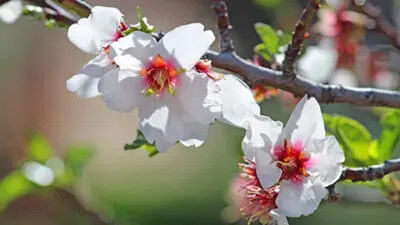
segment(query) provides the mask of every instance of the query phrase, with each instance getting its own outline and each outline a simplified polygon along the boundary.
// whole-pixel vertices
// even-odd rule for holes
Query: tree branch
[[[234,51],[234,47],[233,42],[231,35],[232,26],[230,24],[228,13],[228,9],[226,4],[225,1],[221,0],[212,0],[212,8],[213,8],[217,18],[217,27],[219,31],[220,37],[220,51],[223,52],[230,52]]]
[[[400,171],[400,158],[396,159],[390,160],[388,160],[381,164],[368,167],[360,168],[344,168],[341,176],[339,180],[338,181],[350,180],[354,182],[359,181],[370,181],[383,178],[386,175],[390,173]]]
[[[305,39],[309,37],[307,31],[315,14],[316,11],[321,7],[320,0],[310,0],[306,9],[305,8],[300,19],[296,24],[294,32],[292,34],[292,39],[285,53],[285,58],[282,65],[283,76],[289,79],[294,79],[296,76],[294,65],[297,57],[301,51],[302,45]]]
[[[335,85],[329,85],[321,84],[311,81],[299,76],[294,78],[291,82],[287,82],[287,78],[284,77],[282,72],[258,66],[249,62],[232,52],[218,54],[217,52],[208,51],[205,55],[206,58],[212,60],[212,65],[219,68],[229,71],[242,76],[245,81],[252,83],[256,82],[260,84],[264,84],[293,93],[296,97],[301,97],[307,94],[316,98],[321,103],[347,103],[359,106],[383,106],[395,108],[400,108],[400,92],[386,90],[382,90],[370,88],[354,88]]]
[[[378,7],[376,7],[369,2],[367,1],[361,2],[364,4],[360,4],[360,1],[355,1],[356,0],[352,1],[352,3],[355,7],[359,9],[363,14],[367,16],[375,22],[375,26],[374,28],[382,33],[386,36],[391,40],[393,46],[399,49],[400,49],[400,37],[398,37],[396,30],[384,16],[381,9]]]

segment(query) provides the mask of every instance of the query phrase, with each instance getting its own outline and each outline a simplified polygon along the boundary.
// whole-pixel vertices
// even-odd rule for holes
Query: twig
[[[220,37],[220,51],[223,52],[230,52],[234,51],[234,47],[233,42],[231,35],[232,26],[231,25],[229,19],[227,6],[224,0],[212,0],[212,8],[213,8],[217,18],[217,27],[219,31]]]
[[[284,77],[282,72],[258,66],[251,63],[245,60],[233,52],[223,53],[219,54],[215,52],[209,51],[204,56],[212,61],[213,66],[235,73],[243,77],[245,81],[252,83],[264,84],[290,92],[296,96],[301,97],[307,94],[316,98],[321,103],[347,103],[359,106],[384,106],[394,108],[400,108],[400,92],[386,90],[382,90],[370,88],[354,88],[335,85],[330,85],[320,84],[302,77],[296,77],[290,82]]]
[[[349,180],[354,181],[352,182],[361,181],[369,181],[382,178],[386,175],[390,173],[400,171],[400,158],[397,159],[389,160],[388,160],[381,164],[368,167],[360,168],[345,168],[342,173],[341,178],[337,181]]]
[[[63,6],[67,9],[72,11],[77,14],[81,17],[86,17],[90,15],[91,13],[92,6],[86,2],[81,0],[55,0],[55,1]]]
[[[307,31],[315,14],[316,11],[321,7],[320,0],[310,0],[306,9],[305,8],[300,19],[296,24],[295,29],[292,35],[292,39],[285,53],[285,58],[282,65],[283,76],[289,79],[295,79],[296,75],[294,66],[296,59],[300,52],[304,41],[308,36]]]
[[[398,37],[396,30],[386,19],[383,14],[381,9],[378,7],[376,7],[369,2],[364,0],[363,4],[359,4],[360,1],[355,1],[355,0],[351,3],[355,6],[364,14],[374,21],[375,23],[375,27],[374,27],[376,30],[381,32],[391,40],[393,46],[399,49],[400,49],[400,37]]]

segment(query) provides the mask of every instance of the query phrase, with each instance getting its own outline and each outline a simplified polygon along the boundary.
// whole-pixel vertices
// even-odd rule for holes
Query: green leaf
[[[39,134],[35,134],[35,135],[31,137],[30,141],[28,143],[27,149],[27,153],[26,153],[29,160],[31,160],[39,162],[43,164],[45,164],[49,159],[53,157],[53,150],[46,138],[43,135]]]
[[[256,0],[254,1],[264,7],[270,8],[274,8],[282,4],[283,2],[283,0]]]
[[[381,132],[378,142],[379,147],[378,156],[379,164],[385,160],[392,158],[392,154],[395,149],[396,145],[400,140],[400,110],[394,110],[386,113],[382,116],[380,120]]]
[[[158,154],[159,152],[155,146],[147,141],[142,132],[138,129],[137,132],[136,140],[133,143],[129,144],[125,144],[124,149],[127,150],[136,150],[140,148],[141,148],[147,152],[148,152],[150,158]]]
[[[279,46],[284,46],[288,45],[291,41],[292,37],[290,34],[282,33],[283,34],[278,37],[280,37]]]
[[[150,144],[146,144],[141,147],[144,149],[147,153],[148,151],[148,156],[151,157],[155,156],[155,155],[159,154],[159,152],[155,146]]]
[[[278,52],[279,44],[279,37],[274,29],[270,26],[266,24],[260,23],[256,23],[254,26],[256,31],[260,37],[264,45],[264,46],[270,55],[273,55],[277,53]]]
[[[79,177],[81,174],[84,167],[88,161],[92,158],[93,154],[93,149],[85,147],[73,147],[68,149],[64,156],[64,162],[66,167],[66,171],[64,172],[72,172],[73,176]]]
[[[18,171],[14,171],[4,178],[3,179],[0,184],[0,211],[2,211],[10,202],[15,200],[25,195],[31,191],[36,186],[27,179],[21,171],[17,170]]]
[[[361,166],[367,166],[375,163],[375,160],[373,156],[371,156],[370,151],[376,151],[373,149],[371,150],[371,145],[373,142],[371,135],[367,129],[363,125],[356,121],[350,118],[343,116],[331,116],[327,114],[323,114],[325,124],[331,132],[337,139],[341,146],[344,152],[346,160],[343,165],[356,167]]]
[[[270,62],[272,61],[272,57],[265,46],[265,44],[259,44],[255,46],[254,50],[255,54],[257,54],[261,56],[266,60]]]

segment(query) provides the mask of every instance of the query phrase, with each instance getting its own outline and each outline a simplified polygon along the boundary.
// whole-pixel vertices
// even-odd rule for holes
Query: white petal
[[[160,98],[162,99],[149,97],[148,97],[139,108],[140,128],[147,140],[151,143],[160,141],[161,144],[166,142],[171,144],[175,143],[179,140],[184,136],[184,122],[182,119],[184,116],[184,112],[179,104],[178,100],[173,96],[165,95]]]
[[[112,64],[112,60],[108,58],[106,54],[101,54],[92,60],[81,69],[77,74],[72,77],[66,82],[66,86],[69,91],[74,92],[80,97],[85,98],[91,98],[100,95],[98,91],[98,83],[103,75],[109,71],[118,68]]]
[[[318,46],[311,46],[307,48],[306,52],[302,58],[300,58],[298,63],[299,67],[300,75],[317,82],[324,82],[328,81],[332,74],[336,66],[338,55],[333,45],[330,41],[325,40],[325,42],[323,42]]]
[[[276,201],[279,210],[285,215],[289,217],[299,217],[302,215],[309,215],[315,211],[318,207],[321,201],[325,196],[328,193],[321,183],[312,183],[310,179],[307,179],[303,182],[298,184],[288,181],[281,181],[280,186],[280,191]]]
[[[89,18],[93,27],[97,29],[99,37],[102,40],[112,40],[115,38],[118,31],[121,23],[123,19],[122,18],[123,16],[121,12],[116,8],[110,7],[96,6],[92,8],[92,12]]]
[[[215,39],[214,35],[211,30],[204,31],[204,26],[199,23],[194,23],[185,25],[178,27],[171,31],[165,34],[165,35],[161,40],[159,44],[159,52],[164,59],[170,60],[174,60],[180,68],[183,68],[189,70],[198,62],[201,57],[207,50]]]
[[[272,224],[281,225],[289,225],[288,221],[285,215],[282,214],[279,210],[280,209],[273,209],[275,210],[271,210],[269,214],[272,218],[273,219],[275,220],[275,223]]]
[[[104,75],[100,81],[98,87],[99,92],[102,94],[102,98],[106,105],[106,106],[115,111],[128,112],[139,106],[144,99],[145,98],[142,93],[143,88],[142,83],[142,78],[131,70],[118,70],[120,69],[111,71]]]
[[[308,99],[305,95],[297,105],[291,115],[283,131],[283,134],[281,138],[289,139],[293,144],[297,141],[301,141],[304,146],[307,146],[308,141],[311,139],[321,139],[325,137],[325,131],[323,119],[320,107],[318,103],[315,98],[311,97],[312,98]]]
[[[281,133],[283,127],[281,122],[274,121],[270,118],[266,116],[260,115],[254,115],[254,117],[250,118],[245,126],[246,132],[245,136],[242,142],[242,148],[244,152],[246,158],[250,160],[254,160],[255,154],[257,150],[271,150],[278,139]]]
[[[245,83],[235,76],[230,74],[223,76],[225,77],[217,82],[221,90],[220,94],[222,103],[222,117],[221,121],[225,122],[234,126],[241,127],[245,126],[245,122],[255,114],[260,114],[260,109],[254,98],[252,93],[249,87]]]
[[[346,69],[338,69],[334,71],[330,80],[330,84],[336,85],[340,85],[352,87],[357,87],[358,85],[358,81],[355,74],[353,72]]]
[[[155,48],[158,42],[151,35],[140,31],[135,31],[127,36],[119,39],[111,44],[110,55],[113,57],[126,54],[132,56],[135,60],[131,63],[136,65],[138,61],[142,64],[148,63],[150,57],[154,57],[156,55]]]
[[[198,73],[192,70],[179,76],[180,79],[178,84],[179,88],[177,91],[177,96],[179,99],[184,110],[190,114],[195,120],[199,121],[204,124],[209,124],[213,122],[216,118],[220,117],[222,108],[221,103],[220,95],[219,94],[220,90],[216,82],[211,79],[206,75]]]
[[[337,181],[340,177],[342,172],[342,166],[341,166],[345,159],[344,154],[339,144],[334,136],[329,136],[320,140],[314,140],[314,145],[316,150],[321,151],[316,153],[313,157],[312,162],[313,160],[312,168],[310,169],[311,173],[314,173],[318,174],[319,178],[324,186],[326,187],[332,184]]]
[[[5,3],[0,6],[0,20],[8,24],[13,23],[18,19],[21,14],[23,6],[21,1],[19,0],[12,0]]]
[[[98,33],[97,29],[93,26],[90,20],[86,18],[83,18],[78,21],[78,23],[74,24],[69,27],[67,35],[70,41],[77,47],[81,50],[87,53],[94,54],[99,54],[101,51],[103,46],[101,41],[98,37]]]
[[[197,121],[193,121],[189,122],[185,122],[184,125],[184,134],[180,141],[183,145],[187,147],[192,146],[198,147],[204,143],[205,139],[206,139],[210,128],[210,124],[203,124]]]
[[[107,46],[113,42],[117,36],[120,24],[122,20],[122,16],[121,12],[117,9],[108,7],[97,6],[92,8],[92,14],[87,18],[83,18],[78,21],[78,23],[74,24],[69,28],[68,33],[68,37],[72,43],[85,52],[93,54],[98,54],[101,52],[102,48]]]
[[[281,177],[282,171],[282,170],[277,167],[275,162],[273,162],[272,157],[270,152],[270,149],[264,151],[262,150],[257,151],[255,156],[256,170],[257,176],[261,183],[263,188],[267,189],[278,182],[280,177]]]

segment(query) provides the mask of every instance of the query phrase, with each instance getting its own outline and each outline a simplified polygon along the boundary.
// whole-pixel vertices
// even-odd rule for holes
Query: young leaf
[[[11,173],[4,178],[3,179],[0,183],[0,211],[4,209],[10,202],[16,200],[16,199],[25,195],[31,191],[35,186],[35,185],[28,180],[21,171],[17,170]]]
[[[32,136],[30,141],[28,142],[27,151],[27,155],[29,160],[37,161],[38,162],[44,164],[51,158],[53,157],[53,152],[52,148],[45,137],[44,136],[40,134],[35,134],[37,135]]]
[[[378,145],[379,145],[378,150],[379,148],[378,155],[378,160],[381,162],[388,159],[392,158],[392,154],[395,149],[396,145],[400,140],[400,110],[392,110],[394,111],[390,111],[382,116],[380,120],[381,132]]]
[[[254,25],[256,31],[260,37],[266,49],[270,55],[273,55],[277,53],[278,52],[279,44],[280,41],[278,36],[275,30],[270,26],[266,24],[261,23],[257,23]]]
[[[89,148],[79,147],[73,147],[68,149],[64,156],[64,163],[67,169],[71,169],[70,170],[74,176],[78,177],[81,175],[83,168],[93,155],[93,149]],[[64,171],[67,172],[69,171]]]
[[[141,148],[147,152],[148,152],[150,158],[158,154],[159,153],[156,147],[152,144],[147,141],[142,132],[138,129],[137,132],[136,140],[130,144],[125,144],[124,149],[127,150],[135,150]]]
[[[357,167],[362,166],[367,166],[372,164],[376,161],[374,159],[370,154],[370,146],[373,142],[371,135],[367,129],[363,125],[356,121],[350,118],[343,116],[331,116],[327,114],[324,114],[324,120],[325,124],[331,132],[337,139],[341,146],[344,152],[346,160],[344,165]]]
[[[265,44],[261,44],[263,43],[256,45],[254,49],[254,53],[259,55],[263,57],[264,59],[268,61],[272,61],[272,57],[268,51],[268,50],[265,46]]]

